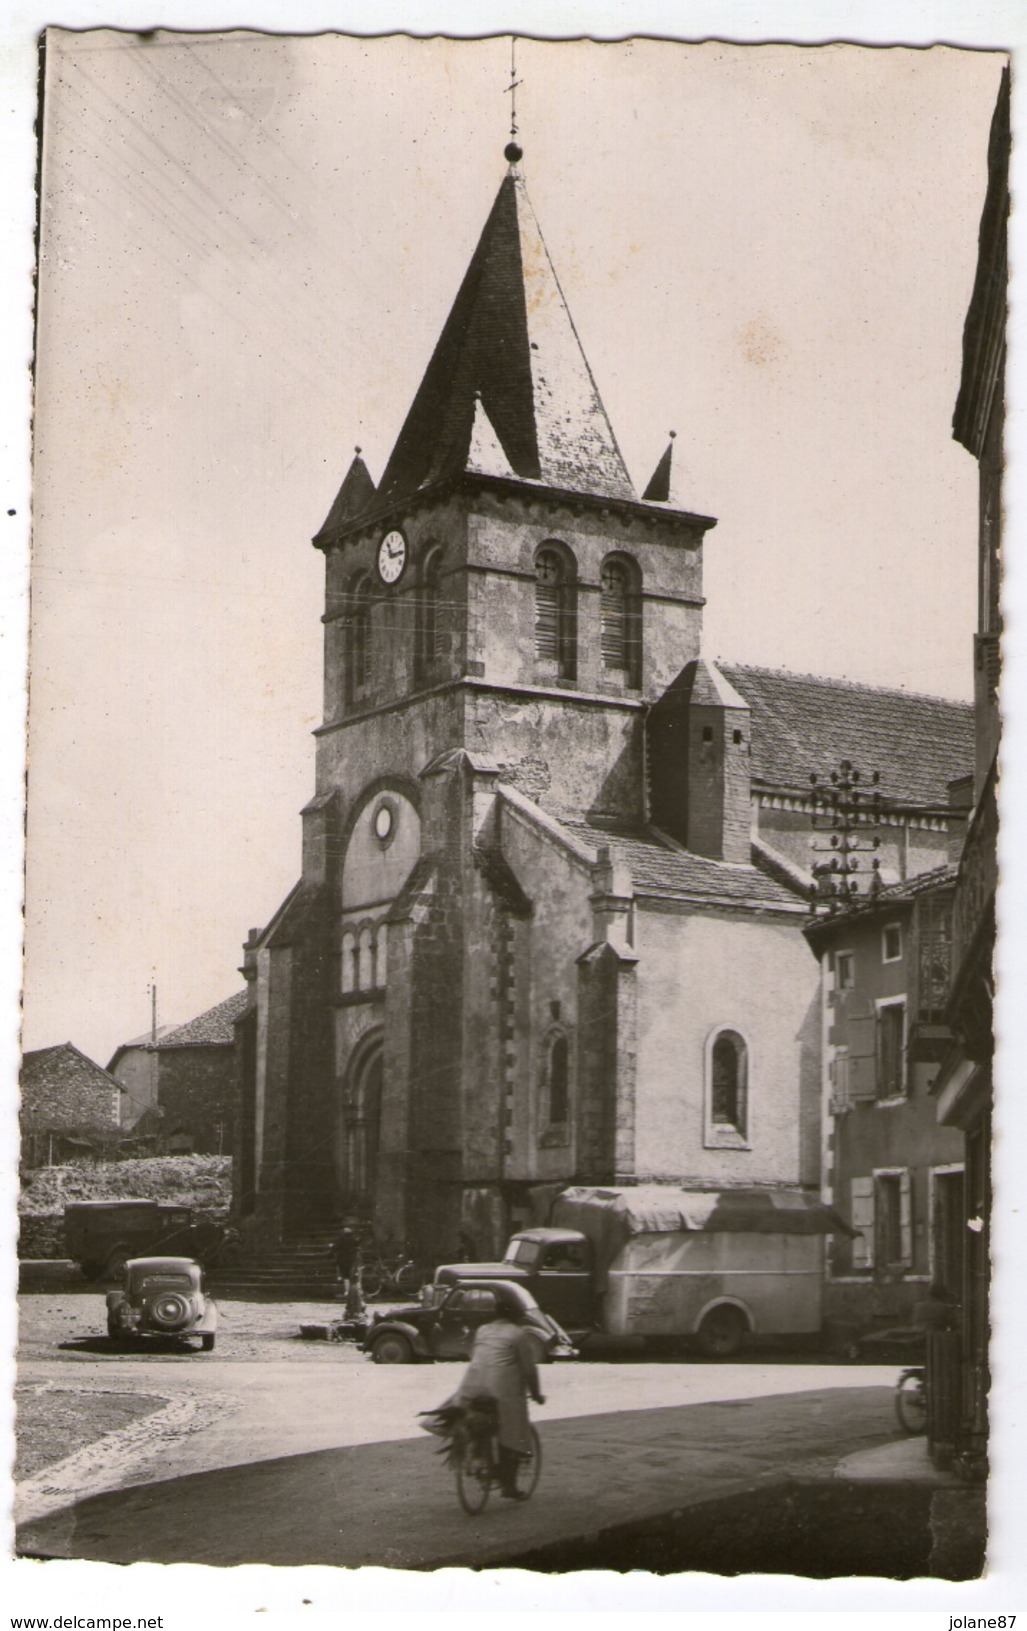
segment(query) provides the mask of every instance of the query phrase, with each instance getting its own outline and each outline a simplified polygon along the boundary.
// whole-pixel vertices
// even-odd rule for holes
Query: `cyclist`
[[[507,1499],[519,1500],[528,1498],[517,1488],[517,1472],[521,1461],[533,1453],[529,1431],[528,1396],[541,1406],[545,1401],[540,1387],[533,1346],[520,1323],[520,1313],[496,1292],[497,1309],[493,1318],[479,1327],[475,1335],[469,1365],[454,1400],[465,1405],[473,1399],[490,1398],[496,1400],[499,1415],[498,1454],[499,1494]]]

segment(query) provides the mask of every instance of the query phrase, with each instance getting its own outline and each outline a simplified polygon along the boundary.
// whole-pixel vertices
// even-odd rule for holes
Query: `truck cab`
[[[436,1271],[436,1284],[450,1284],[458,1280],[506,1279],[523,1285],[542,1309],[572,1336],[579,1336],[596,1328],[598,1312],[593,1283],[593,1253],[590,1241],[579,1231],[563,1228],[540,1227],[521,1230],[510,1238],[502,1262],[446,1265]]]

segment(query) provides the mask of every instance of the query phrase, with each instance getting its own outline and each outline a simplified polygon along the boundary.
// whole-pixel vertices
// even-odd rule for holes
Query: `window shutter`
[[[901,1264],[907,1268],[912,1266],[913,1250],[912,1207],[911,1175],[908,1169],[900,1175],[900,1240]]]
[[[843,1047],[838,1047],[830,1066],[830,1078],[833,1090],[832,1099],[834,1108],[847,1108],[850,1102],[850,1064],[848,1050]]]
[[[847,1020],[846,1029],[848,1037],[848,1085],[850,1101],[873,1099],[876,1093],[876,1057],[875,1014],[853,1015]]]
[[[852,1226],[860,1232],[852,1242],[852,1260],[854,1268],[872,1268],[874,1264],[874,1235],[875,1213],[874,1184],[872,1176],[850,1179],[851,1211]]]

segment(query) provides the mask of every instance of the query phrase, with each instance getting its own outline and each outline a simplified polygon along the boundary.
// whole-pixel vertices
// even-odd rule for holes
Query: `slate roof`
[[[649,829],[594,824],[567,819],[559,823],[569,834],[595,849],[607,846],[629,867],[637,893],[673,896],[713,904],[728,904],[769,909],[782,907],[807,909],[805,898],[755,866],[728,864],[678,850]]]
[[[947,807],[949,781],[972,771],[974,746],[973,708],[971,704],[839,680],[718,662],[718,668],[751,708],[751,770],[754,789],[809,792],[811,772],[827,776],[846,757],[868,778],[875,769],[880,775],[879,790],[884,798],[898,805]]]
[[[472,259],[379,485],[364,508],[378,512],[444,478],[467,470],[476,416],[479,423],[479,452],[484,414],[502,456],[502,467],[521,479],[583,494],[638,501],[582,348],[520,174],[512,169],[504,178]],[[339,531],[362,482],[345,485],[315,543],[328,543],[332,532]]]
[[[20,1072],[21,1118],[24,1128],[39,1130],[79,1130],[114,1129],[118,1128],[121,1084],[105,1070],[69,1042],[24,1053]]]

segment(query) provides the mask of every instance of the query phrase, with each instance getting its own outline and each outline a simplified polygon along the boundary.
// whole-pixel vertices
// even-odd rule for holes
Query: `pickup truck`
[[[817,1334],[822,1322],[823,1236],[836,1231],[851,1233],[848,1225],[817,1198],[799,1190],[690,1191],[653,1184],[627,1188],[574,1188],[563,1192],[552,1205],[552,1225],[521,1229],[510,1238],[502,1262],[446,1265],[436,1270],[436,1284],[494,1277],[522,1283],[543,1309],[579,1343],[595,1332],[615,1337],[642,1337],[653,1343],[689,1340],[708,1358],[731,1358],[749,1335]]]

